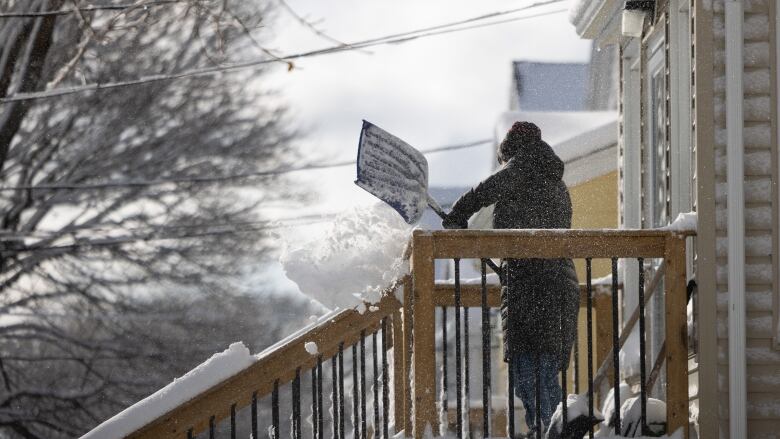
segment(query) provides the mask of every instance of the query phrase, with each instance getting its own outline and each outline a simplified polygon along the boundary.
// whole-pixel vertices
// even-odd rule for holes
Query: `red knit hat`
[[[497,152],[499,162],[505,163],[512,158],[523,146],[538,143],[541,139],[541,131],[538,126],[530,122],[524,121],[519,121],[514,123],[508,132],[505,138],[501,143]]]

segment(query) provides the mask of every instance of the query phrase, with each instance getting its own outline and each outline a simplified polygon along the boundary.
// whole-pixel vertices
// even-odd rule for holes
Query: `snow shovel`
[[[416,224],[421,218],[428,205],[443,219],[447,217],[441,206],[428,194],[428,164],[424,155],[402,140],[371,123],[363,120],[359,144],[357,162],[357,178],[355,184],[372,194],[395,209],[408,224]],[[492,260],[486,259],[487,263],[498,275],[502,272]]]

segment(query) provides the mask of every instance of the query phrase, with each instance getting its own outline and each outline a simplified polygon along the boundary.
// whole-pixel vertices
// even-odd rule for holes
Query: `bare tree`
[[[273,105],[274,96],[257,84],[261,69],[247,73],[190,77],[49,99],[15,101],[0,105],[0,431],[23,437],[53,437],[77,435],[170,377],[171,372],[186,370],[214,348],[208,333],[194,333],[190,320],[169,319],[167,329],[147,332],[138,320],[155,309],[170,317],[180,315],[191,305],[162,305],[159,298],[174,290],[199,298],[198,306],[220,309],[226,314],[243,311],[229,304],[244,299],[235,280],[249,264],[256,264],[269,247],[258,205],[298,195],[275,176],[210,184],[197,180],[205,176],[226,176],[276,167],[288,156],[291,133],[284,127],[284,110]],[[230,62],[251,50],[266,52],[252,34],[268,20],[268,6],[260,2],[208,0],[101,2],[118,8],[95,10],[87,0],[7,0],[0,3],[0,13],[17,16],[0,18],[0,98],[87,82],[109,82]],[[179,334],[191,338],[187,355],[173,349]],[[93,190],[76,187],[107,182],[120,182],[108,188]],[[150,368],[147,374],[123,373],[122,364],[135,371]],[[42,185],[64,187],[60,189],[35,189]],[[215,325],[222,334],[229,326]]]

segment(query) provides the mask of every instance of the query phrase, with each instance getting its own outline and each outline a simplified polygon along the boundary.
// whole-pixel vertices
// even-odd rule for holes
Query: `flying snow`
[[[392,208],[382,203],[369,207],[357,208],[336,218],[328,230],[319,237],[295,246],[287,243],[280,261],[288,278],[297,284],[301,292],[329,309],[365,309],[365,303],[375,303],[379,301],[382,292],[408,271],[408,265],[403,259],[403,253],[409,241],[412,229]]]

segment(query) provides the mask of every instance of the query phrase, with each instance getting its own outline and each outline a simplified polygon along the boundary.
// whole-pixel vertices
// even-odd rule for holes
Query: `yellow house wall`
[[[617,170],[610,173],[569,188],[573,210],[572,229],[585,229],[618,228],[618,181]],[[593,260],[593,279],[607,275],[611,272],[611,262],[607,259]],[[585,260],[579,260],[575,262],[580,283],[585,283]]]
[[[618,228],[618,178],[616,171],[569,188],[573,208],[572,227],[576,229],[607,228]],[[580,313],[578,317],[578,343],[580,347],[578,354],[578,361],[580,365],[579,373],[580,393],[587,389],[587,352],[585,348],[587,342],[586,321],[586,308],[580,308]],[[611,261],[607,259],[593,259],[593,278],[605,276],[611,272]],[[585,260],[575,260],[579,283],[586,283]],[[573,368],[568,373],[568,389],[572,392],[574,391]],[[598,340],[594,342],[594,353],[599,351]],[[594,369],[600,367],[594,355]],[[595,322],[599,316],[595,315],[593,334],[596,335]]]

